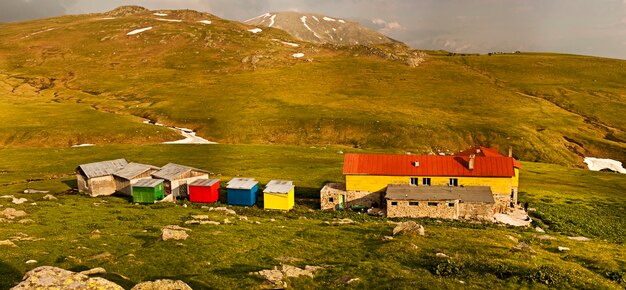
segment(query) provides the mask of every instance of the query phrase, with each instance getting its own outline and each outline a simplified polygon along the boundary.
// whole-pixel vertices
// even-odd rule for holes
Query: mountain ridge
[[[271,27],[282,29],[298,39],[315,43],[326,43],[340,45],[371,45],[391,43],[399,43],[399,41],[394,40],[374,30],[368,28],[354,21],[313,13],[293,12],[287,11],[285,12],[269,12],[247,20],[243,22],[252,25]]]

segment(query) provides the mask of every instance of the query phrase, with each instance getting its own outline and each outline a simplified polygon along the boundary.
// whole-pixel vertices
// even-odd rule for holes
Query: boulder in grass
[[[190,286],[184,282],[180,280],[176,280],[160,279],[161,280],[149,281],[140,283],[134,286],[131,290],[193,290]]]
[[[425,230],[423,226],[414,222],[415,221],[410,221],[406,222],[402,222],[397,224],[397,225],[393,230],[393,235],[395,236],[400,234],[404,234],[415,235],[424,236],[425,234]]]
[[[102,278],[97,277],[91,278],[86,275],[50,266],[40,266],[26,273],[21,283],[10,289],[15,290],[38,289],[92,289],[115,290],[123,290],[124,288],[112,282]]]

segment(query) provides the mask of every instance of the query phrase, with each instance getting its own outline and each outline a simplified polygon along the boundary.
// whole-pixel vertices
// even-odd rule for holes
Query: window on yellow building
[[[333,203],[334,202],[334,198],[332,197],[331,197],[328,199],[330,203]]]
[[[417,178],[410,178],[410,184],[413,185],[418,185],[419,183],[419,179]]]
[[[449,181],[449,186],[458,186],[458,178],[450,178]]]
[[[448,206],[450,207],[454,207],[455,205],[455,203],[453,202],[448,202]]]
[[[431,178],[423,178],[422,181],[423,185],[427,185],[430,186],[431,184]]]
[[[397,206],[397,202],[391,202],[392,207],[393,206]]]
[[[412,206],[419,206],[419,202],[409,202],[409,205]]]
[[[438,202],[428,202],[428,206],[438,206]]]

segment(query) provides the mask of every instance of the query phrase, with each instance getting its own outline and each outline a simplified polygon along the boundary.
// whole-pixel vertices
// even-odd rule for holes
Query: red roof
[[[482,177],[514,177],[514,159],[510,157],[494,157],[476,156],[473,171],[468,168],[469,160],[469,156],[435,156],[399,155],[377,154],[345,154],[344,161],[343,174],[372,175],[411,176],[457,176],[461,177],[465,176]],[[417,166],[414,165],[416,161],[420,164]]]
[[[498,148],[491,148],[480,146],[476,146],[460,152],[453,155],[456,156],[468,156],[472,155],[488,157],[507,157],[499,153]],[[522,168],[521,164],[516,160],[514,159],[513,163],[515,168]]]

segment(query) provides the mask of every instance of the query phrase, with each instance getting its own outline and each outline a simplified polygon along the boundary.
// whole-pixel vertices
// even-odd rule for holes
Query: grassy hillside
[[[394,225],[384,218],[370,217],[361,214],[311,211],[319,206],[315,200],[310,200],[325,181],[341,181],[342,147],[314,148],[259,145],[176,146],[158,145],[118,145],[83,148],[51,149],[0,149],[0,184],[0,195],[10,194],[29,199],[24,205],[13,205],[6,199],[0,199],[0,204],[26,211],[31,223],[3,223],[0,240],[26,235],[37,240],[14,241],[19,247],[0,252],[0,288],[7,288],[20,280],[24,272],[39,265],[51,265],[77,270],[102,266],[110,273],[104,276],[129,288],[139,281],[168,277],[184,280],[196,289],[215,288],[255,288],[263,284],[263,280],[248,273],[281,264],[329,266],[312,278],[291,278],[287,284],[296,288],[342,287],[369,288],[379,285],[403,288],[499,288],[518,287],[543,288],[549,287],[592,289],[618,289],[623,286],[626,267],[623,224],[625,179],[619,174],[586,171],[545,164],[523,163],[520,187],[522,200],[528,201],[542,220],[538,222],[555,240],[540,239],[534,230],[490,225],[419,219],[426,229],[425,237],[398,237],[386,242],[382,237],[390,235]],[[240,215],[247,216],[248,221],[203,209],[198,205],[139,206],[119,197],[92,198],[61,193],[76,183],[70,175],[75,165],[86,162],[119,157],[160,165],[174,161],[207,169],[224,180],[237,176],[255,177],[264,183],[273,178],[294,179],[298,200],[296,210],[286,213],[250,208],[232,207]],[[170,224],[191,227],[190,238],[180,243],[159,241],[160,227]],[[211,220],[220,221],[228,217],[232,224],[215,226],[183,224],[195,214],[208,214]],[[31,187],[51,190],[60,200],[48,201],[42,199],[43,194],[20,194],[26,186],[26,179],[44,179],[31,182]],[[357,224],[329,227],[322,222],[345,217],[355,220]],[[567,235],[582,235],[592,238],[588,243],[568,240]],[[529,245],[535,253],[511,249],[521,241]],[[593,222],[588,214],[573,214],[571,206],[577,206],[583,212],[596,213]],[[569,247],[572,251],[560,253],[557,246]],[[34,265],[24,264],[30,258],[40,262]],[[451,258],[437,258],[436,253],[444,253]],[[599,207],[611,208],[610,212],[598,211]],[[587,226],[591,221],[595,226],[591,229]],[[347,285],[352,278],[360,279]]]
[[[172,135],[154,136],[155,130],[137,124],[113,125],[124,119],[135,123],[140,120],[117,115],[132,115],[152,118],[161,122],[196,129],[204,138],[222,143],[314,145],[339,145],[375,149],[394,149],[421,153],[455,151],[477,144],[506,148],[513,145],[516,157],[526,160],[581,166],[582,156],[606,157],[626,161],[625,125],[621,119],[624,103],[624,61],[566,55],[538,54],[517,54],[486,56],[449,56],[440,52],[429,52],[426,62],[414,69],[403,62],[412,52],[402,45],[341,47],[313,45],[295,40],[279,29],[266,28],[256,34],[248,31],[252,26],[224,20],[209,14],[181,10],[168,12],[168,19],[182,22],[160,21],[150,11],[112,19],[100,14],[63,17],[0,25],[0,70],[7,90],[0,99],[3,103],[24,97],[20,87],[25,82],[35,87],[35,95],[52,97],[30,101],[29,105],[46,111],[57,110],[62,115],[67,110],[85,120],[93,117],[91,108],[110,113],[111,124],[100,127],[112,137],[86,134],[80,139],[87,143],[126,143],[132,140],[150,143],[174,139]],[[84,132],[81,124],[71,124],[51,136],[41,136],[34,120],[25,118],[18,121],[29,127],[27,135],[6,127],[0,137],[2,146],[57,146],[74,142],[74,132]],[[86,109],[40,106],[51,99],[56,102],[85,105]],[[128,32],[145,26],[154,28],[129,37]],[[7,115],[17,115],[20,108],[6,106]],[[306,54],[303,58],[292,57],[297,51]],[[280,41],[298,43],[299,47],[287,45]],[[208,25],[197,22],[203,19],[213,21]]]

